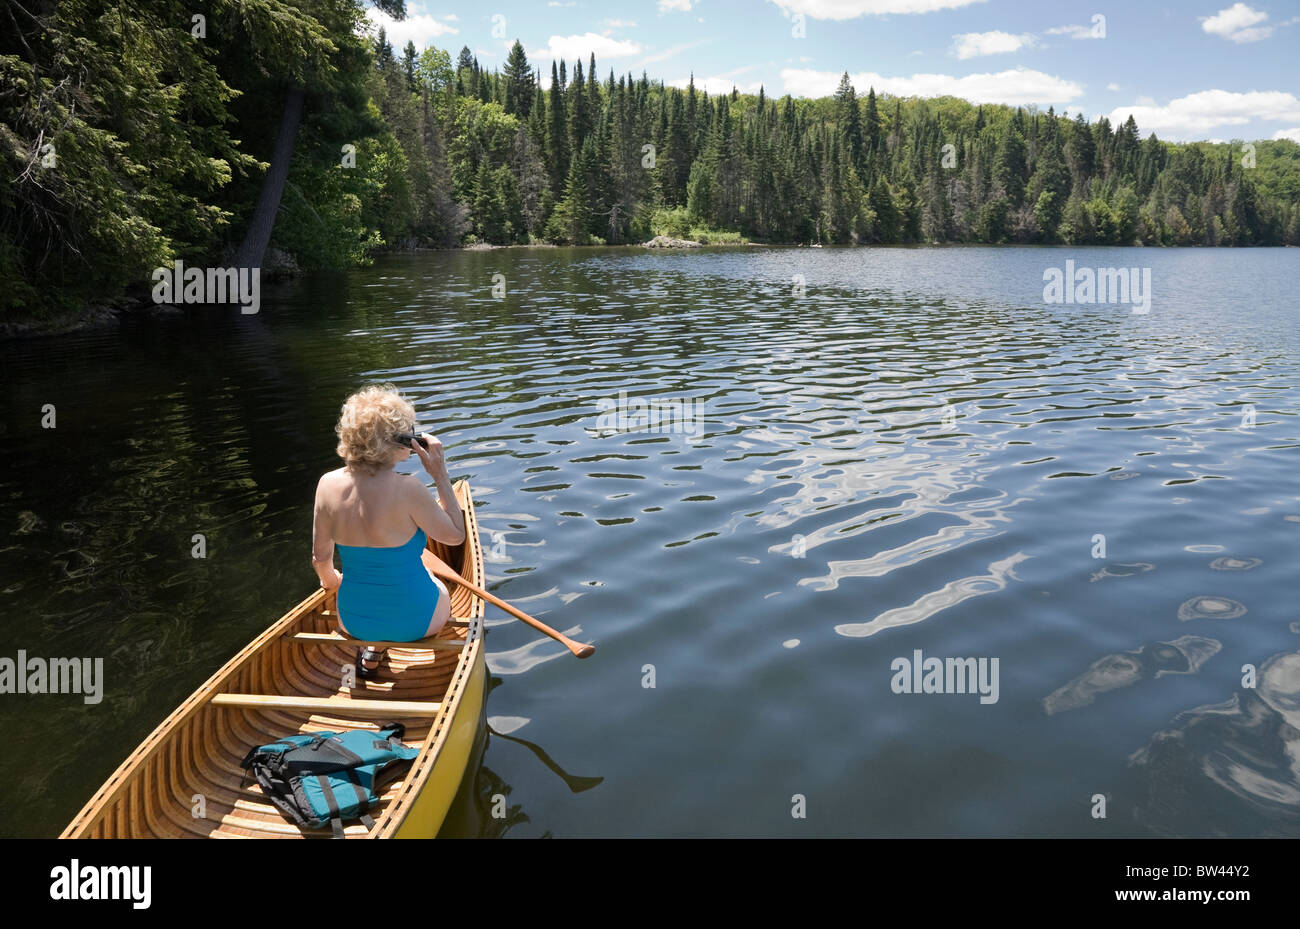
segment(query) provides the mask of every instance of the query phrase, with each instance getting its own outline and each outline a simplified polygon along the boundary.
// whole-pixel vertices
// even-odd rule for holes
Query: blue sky
[[[524,2],[447,3],[407,0],[408,20],[395,24],[371,8],[369,18],[386,26],[395,47],[435,45],[455,53],[467,45],[487,68],[500,68],[517,37],[548,85],[551,59],[584,60],[594,51],[600,78],[629,72],[683,87],[693,71],[697,86],[716,92],[756,92],[761,83],[769,95],[822,96],[832,94],[842,72],[848,71],[860,95],[872,84],[878,92],[925,96],[951,94],[975,101],[1030,105],[1121,121],[1131,112],[1144,136],[1153,131],[1168,140],[1300,138],[1300,65],[1300,1],[1138,3],[1005,0],[559,0]]]

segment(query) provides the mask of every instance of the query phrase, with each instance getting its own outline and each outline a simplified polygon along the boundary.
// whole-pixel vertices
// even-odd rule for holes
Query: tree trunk
[[[294,83],[286,91],[284,106],[268,172],[264,179],[253,214],[238,252],[236,263],[239,268],[260,268],[270,239],[287,179],[298,127],[304,106],[305,87]]]

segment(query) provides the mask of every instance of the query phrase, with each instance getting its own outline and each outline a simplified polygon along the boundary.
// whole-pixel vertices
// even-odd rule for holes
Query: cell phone
[[[397,433],[391,441],[395,444],[408,449],[410,448],[410,443],[414,441],[419,444],[421,448],[428,449],[428,443],[423,437],[407,433]]]

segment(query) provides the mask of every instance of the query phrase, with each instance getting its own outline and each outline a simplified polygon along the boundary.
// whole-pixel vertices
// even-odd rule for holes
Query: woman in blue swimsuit
[[[354,638],[387,641],[413,641],[436,634],[450,617],[449,595],[442,583],[433,575],[425,560],[426,538],[454,546],[464,541],[464,521],[444,463],[441,442],[426,433],[422,435],[426,448],[413,440],[408,447],[394,437],[414,432],[415,408],[390,385],[366,387],[347,399],[336,428],[339,439],[337,450],[345,465],[320,477],[314,509],[313,564],[323,588],[337,591],[338,615],[343,630]],[[437,498],[416,476],[397,473],[393,467],[415,452],[437,488]],[[357,659],[358,676],[373,678],[381,655],[368,648]],[[342,573],[334,567],[334,547],[339,549]]]

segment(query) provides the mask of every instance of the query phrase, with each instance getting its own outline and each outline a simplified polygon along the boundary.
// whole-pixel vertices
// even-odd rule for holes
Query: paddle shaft
[[[576,642],[485,590],[467,581],[442,560],[430,552],[434,573],[444,580],[461,585],[480,598],[504,610],[532,627],[565,645],[576,657],[585,658],[594,653],[593,645]]]

